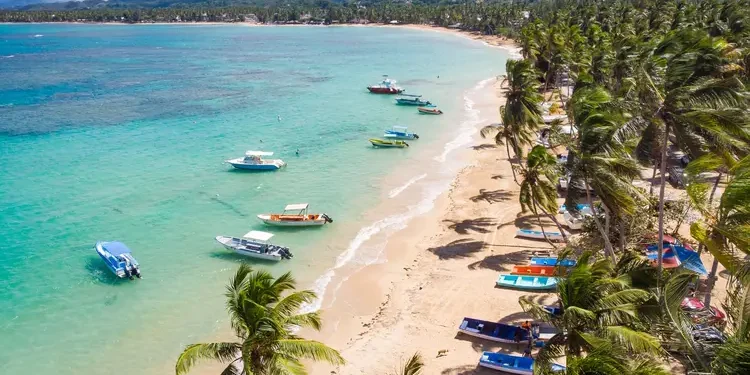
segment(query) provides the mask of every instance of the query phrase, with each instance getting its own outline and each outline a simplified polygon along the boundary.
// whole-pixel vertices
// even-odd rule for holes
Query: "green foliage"
[[[295,291],[296,283],[289,272],[277,278],[265,271],[255,271],[243,263],[238,269],[227,287],[226,295],[231,327],[240,342],[218,343],[204,343],[188,345],[178,358],[175,367],[176,375],[187,373],[195,364],[203,360],[214,360],[228,365],[222,374],[252,374],[261,375],[284,374],[307,374],[301,360],[323,361],[334,364],[343,364],[344,360],[337,351],[319,342],[299,337],[294,333],[299,326],[319,330],[321,326],[320,312],[298,314],[299,309],[305,304],[310,303],[317,297],[313,291]]]

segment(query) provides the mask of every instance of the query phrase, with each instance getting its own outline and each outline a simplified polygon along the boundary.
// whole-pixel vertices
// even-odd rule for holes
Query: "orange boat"
[[[555,275],[555,268],[557,267],[551,266],[514,266],[514,267],[511,273],[515,275],[525,275],[546,276],[550,276]]]

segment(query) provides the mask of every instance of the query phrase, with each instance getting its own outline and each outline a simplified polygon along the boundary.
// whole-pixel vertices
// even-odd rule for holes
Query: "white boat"
[[[517,237],[529,238],[534,239],[540,239],[545,240],[545,233],[547,238],[552,241],[563,241],[562,233],[556,232],[547,232],[549,231],[544,232],[540,231],[523,229],[519,229],[516,234]]]
[[[308,209],[309,205],[306,203],[292,204],[286,206],[281,214],[260,214],[256,216],[267,225],[294,227],[317,226],[321,226],[327,223],[332,223],[333,221],[329,216],[324,213],[322,214],[309,214]]]
[[[258,151],[253,151],[251,150],[246,152],[244,157],[234,159],[226,160],[227,163],[231,164],[234,168],[246,170],[277,170],[287,165],[286,163],[280,159],[263,159],[264,156],[272,156],[274,152]]]
[[[395,139],[410,140],[419,139],[419,135],[415,133],[409,132],[407,127],[403,126],[393,126],[391,130],[386,130],[383,137],[386,139]]]
[[[584,220],[584,216],[579,216],[577,217],[573,215],[570,212],[566,211],[563,214],[564,220],[567,227],[573,230],[578,230],[582,229]]]
[[[274,235],[270,233],[258,231],[250,231],[241,238],[224,236],[217,236],[216,240],[226,248],[233,251],[238,254],[254,258],[274,261],[278,261],[282,259],[291,259],[293,256],[289,249],[285,247],[271,244],[269,241]]]

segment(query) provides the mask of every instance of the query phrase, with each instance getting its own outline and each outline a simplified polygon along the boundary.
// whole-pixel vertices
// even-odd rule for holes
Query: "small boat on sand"
[[[266,224],[276,226],[296,227],[315,226],[321,226],[327,223],[332,223],[333,221],[329,216],[324,213],[322,214],[309,214],[308,209],[309,205],[305,203],[300,204],[291,204],[286,206],[281,214],[260,214],[256,216]]]
[[[396,81],[389,79],[387,75],[383,75],[384,79],[378,84],[369,86],[367,88],[370,93],[381,94],[398,94],[403,93],[404,89],[396,85]]]
[[[369,141],[374,147],[389,148],[400,148],[409,147],[409,144],[404,141],[400,140],[386,140],[374,138],[373,139],[369,139]]]
[[[591,214],[591,210],[589,205],[587,204],[577,204],[576,206],[577,210],[583,214]],[[563,213],[568,212],[568,211],[565,204],[561,205],[558,211],[558,213]]]
[[[422,107],[432,105],[429,101],[421,99],[421,95],[402,94],[402,95],[396,98],[396,103],[400,105],[414,105]]]
[[[463,333],[472,336],[492,341],[504,343],[524,342],[528,342],[531,336],[529,330],[520,327],[515,325],[510,325],[465,317],[457,330]]]
[[[479,361],[479,366],[513,374],[524,375],[529,375],[533,374],[534,364],[535,360],[531,358],[500,353],[485,351]],[[551,364],[552,371],[557,372],[563,372],[566,367],[556,364]]]
[[[530,263],[531,265],[536,266],[558,266],[558,259],[551,257],[532,257]],[[575,266],[577,260],[567,259],[563,259],[560,263],[561,266],[566,267],[570,267]]]
[[[510,274],[517,275],[521,275],[544,276],[554,276],[556,273],[556,267],[552,266],[537,266],[534,265],[530,266],[514,266]]]
[[[441,110],[436,107],[418,107],[417,109],[420,114],[423,114],[440,115],[444,113]]]
[[[264,156],[272,156],[274,152],[256,151],[247,151],[244,157],[229,160],[225,160],[235,168],[246,170],[277,170],[287,165],[285,162],[279,159],[263,159]]]
[[[289,249],[285,247],[271,244],[269,241],[274,235],[270,233],[258,231],[250,231],[241,238],[224,236],[217,236],[216,240],[226,248],[233,251],[238,254],[254,258],[266,260],[277,261],[284,259],[291,259],[293,256]]]
[[[105,241],[100,241],[95,244],[95,249],[97,253],[104,262],[107,267],[119,278],[128,278],[133,280],[133,276],[141,278],[139,264],[136,259],[132,256],[131,251],[126,245],[121,242],[113,241],[109,242]]]
[[[544,234],[542,231],[531,230],[525,229],[520,229],[516,232],[516,236],[519,237],[534,239],[540,239],[545,240],[545,234],[546,232],[546,238],[552,241],[563,241],[562,233],[556,232],[552,232],[546,231]]]
[[[556,288],[558,280],[556,277],[538,276],[524,276],[518,275],[500,274],[496,283],[497,286],[502,287],[526,290],[552,290]]]
[[[419,139],[419,137],[416,133],[408,132],[408,128],[404,126],[393,126],[391,130],[386,130],[383,137],[389,140],[394,139],[399,139],[401,140],[406,139],[410,140]]]

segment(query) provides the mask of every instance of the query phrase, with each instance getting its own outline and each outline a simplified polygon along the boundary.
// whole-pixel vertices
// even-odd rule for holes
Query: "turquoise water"
[[[241,235],[251,229],[262,230],[254,215],[279,210],[287,203],[307,202],[336,219],[330,227],[304,231],[274,230],[274,242],[290,246],[296,258],[277,265],[255,263],[276,273],[292,269],[302,285],[327,293],[324,274],[347,262],[369,263],[356,250],[380,229],[399,230],[402,207],[417,214],[426,209],[409,200],[398,201],[413,184],[444,183],[451,169],[440,170],[461,137],[479,120],[466,96],[477,83],[500,73],[508,53],[469,40],[427,32],[382,28],[255,28],[236,26],[0,25],[0,369],[6,374],[101,374],[127,370],[140,374],[167,374],[183,345],[221,336],[227,329],[222,295],[226,281],[242,258],[225,251],[213,241],[216,235]],[[97,240],[121,240],[128,244],[141,264],[144,279],[132,282],[114,279],[91,248]],[[447,112],[444,116],[419,116],[413,107],[393,106],[392,97],[369,95],[364,88],[387,72],[411,92],[423,94]],[[269,173],[233,172],[222,160],[241,156],[248,149],[270,150],[289,164],[285,170]],[[408,150],[375,150],[366,141],[397,123],[407,125],[422,136]],[[383,222],[377,220],[384,213],[396,214]]]

